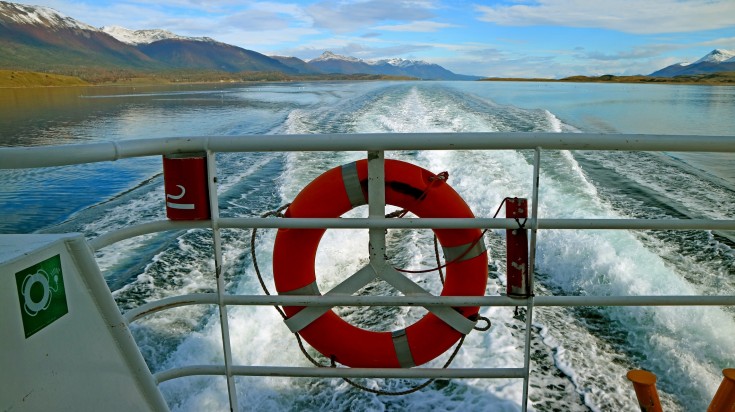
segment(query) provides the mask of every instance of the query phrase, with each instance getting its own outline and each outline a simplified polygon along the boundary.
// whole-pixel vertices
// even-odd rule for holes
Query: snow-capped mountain
[[[66,16],[50,8],[24,5],[0,1],[0,67],[5,68],[47,71],[75,71],[74,68],[95,69],[166,69],[177,68],[217,70],[234,72],[241,71],[275,71],[294,74],[293,69],[277,61],[259,53],[223,43],[205,37],[197,38],[182,36],[163,30],[131,30],[119,27],[108,27],[100,29]]]
[[[149,44],[157,41],[170,39],[209,42],[214,42],[216,41],[208,37],[190,37],[178,35],[167,30],[157,29],[133,30],[117,26],[106,26],[101,28],[102,31],[110,35],[120,41],[124,43],[132,45]]]
[[[709,53],[693,63],[687,63],[685,62],[673,64],[655,72],[649,75],[656,77],[672,77],[682,75],[688,75],[703,74],[728,71],[735,71],[735,52],[722,49],[715,49]]]
[[[105,71],[121,69],[135,70],[180,69],[212,70],[234,72],[246,71],[267,72],[279,72],[289,74],[357,74],[403,76],[431,80],[474,80],[480,77],[458,75],[438,65],[416,60],[405,60],[399,58],[369,61],[327,52],[308,62],[292,57],[282,57],[272,58],[256,52],[220,42],[207,37],[192,37],[182,36],[162,29],[132,30],[117,26],[97,28],[62,14],[50,8],[17,4],[0,0],[0,68],[78,73],[79,69]]]
[[[469,76],[456,74],[438,65],[418,60],[408,60],[397,58],[370,61],[348,56],[339,55],[327,50],[321,56],[308,61],[308,64],[325,73],[352,74],[374,74],[413,77],[426,80],[475,80],[481,77]]]
[[[336,54],[330,51],[324,51],[323,54],[316,58],[309,60],[309,63],[313,63],[335,61],[341,61],[355,63],[364,63],[364,61],[358,58]]]
[[[0,1],[0,65],[7,68],[37,70],[50,70],[59,71],[82,66],[104,68],[108,69],[117,67],[136,68],[155,66],[155,62],[134,47],[120,42],[107,34],[87,24],[62,14],[50,8],[24,5]]]
[[[716,49],[709,53],[692,64],[707,63],[712,63],[735,62],[735,52],[722,49]]]
[[[60,29],[81,29],[85,30],[96,31],[96,28],[76,20],[50,8],[37,6],[30,6],[21,4],[5,2],[0,2],[0,19],[17,24],[21,24],[39,26],[43,26],[51,29],[55,28]]]
[[[372,61],[368,61],[369,64],[379,65],[383,64],[387,64],[392,66],[401,67],[407,67],[419,65],[429,65],[431,64],[424,61],[418,60],[414,60],[398,58],[393,58],[389,59],[377,60]]]
[[[416,65],[430,65],[430,63],[418,60],[408,60],[400,58],[396,58],[376,60],[365,60],[350,56],[336,54],[330,51],[325,51],[322,55],[309,61],[310,64],[321,62],[337,61],[338,62],[363,63],[368,65],[379,66],[388,65],[398,67],[408,67]]]
[[[322,55],[307,62],[309,66],[313,67],[324,73],[347,74],[371,74],[375,75],[382,74],[388,74],[393,75],[396,73],[381,73],[379,69],[370,65],[361,59],[349,56],[339,55],[326,50]]]
[[[223,43],[208,37],[192,37],[179,35],[166,30],[158,29],[133,30],[117,26],[106,26],[100,29],[121,42],[132,45],[149,57],[170,67],[220,70],[232,72],[245,71],[278,71],[290,73],[295,71],[275,60],[256,52]]]

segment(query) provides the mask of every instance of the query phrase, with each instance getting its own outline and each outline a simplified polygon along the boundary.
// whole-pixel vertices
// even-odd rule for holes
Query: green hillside
[[[0,70],[0,87],[27,87],[50,86],[74,86],[87,85],[88,83],[76,77],[44,73],[20,71]]]

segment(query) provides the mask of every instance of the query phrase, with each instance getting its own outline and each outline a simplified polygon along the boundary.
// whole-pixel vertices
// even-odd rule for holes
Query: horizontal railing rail
[[[294,367],[272,366],[232,366],[232,374],[240,376],[308,377],[337,378],[357,378],[362,377],[385,378],[441,378],[445,379],[454,378],[524,378],[524,368],[463,368],[459,369],[441,368],[370,368]],[[225,367],[221,365],[194,365],[172,369],[154,374],[159,383],[176,378],[199,375],[225,375]]]
[[[0,147],[0,169],[33,168],[119,160],[119,159],[177,153],[209,151],[214,152],[263,152],[318,151],[465,150],[516,150],[541,148],[545,150],[608,150],[631,151],[706,152],[735,152],[735,136],[669,135],[634,134],[554,133],[493,132],[489,133],[409,133],[397,135],[393,133],[362,134],[296,135],[210,136],[140,139],[58,146]]]
[[[96,251],[120,241],[147,234],[173,230],[210,229],[213,234],[217,292],[174,296],[146,303],[123,314],[129,323],[163,310],[190,305],[218,305],[223,339],[224,365],[192,365],[159,372],[154,375],[159,383],[184,376],[203,375],[227,376],[230,407],[238,404],[233,376],[424,378],[524,378],[522,409],[527,410],[532,316],[533,307],[618,306],[735,306],[735,296],[648,295],[644,296],[533,296],[518,299],[505,296],[435,296],[428,294],[401,296],[358,296],[334,293],[318,296],[262,295],[232,295],[224,292],[220,229],[286,228],[370,229],[370,244],[384,243],[383,229],[426,229],[449,228],[514,229],[520,226],[515,219],[478,217],[470,219],[428,218],[387,219],[383,217],[384,206],[371,201],[369,218],[302,218],[272,219],[252,217],[219,218],[216,185],[210,180],[209,193],[213,219],[196,221],[151,221],[102,234],[89,241],[90,247]],[[518,368],[375,368],[256,366],[233,365],[229,337],[227,307],[253,305],[284,306],[420,306],[425,308],[473,306],[526,307],[526,322],[524,365]],[[209,161],[209,174],[214,175],[214,154],[221,152],[354,151],[369,151],[369,199],[384,198],[382,162],[384,151],[417,150],[535,150],[531,211],[523,227],[531,231],[529,246],[529,273],[533,274],[537,231],[542,229],[575,230],[697,230],[735,231],[735,219],[619,219],[599,218],[581,219],[539,218],[537,213],[540,160],[540,150],[593,150],[691,152],[735,152],[735,136],[668,135],[565,133],[417,133],[401,134],[385,133],[354,135],[337,134],[327,135],[205,136],[133,140],[60,146],[0,147],[0,169],[35,168],[120,160],[137,157],[206,151]],[[383,263],[383,256],[371,251],[370,262],[376,259]]]
[[[300,218],[278,219],[254,218],[219,218],[217,222],[219,228],[237,229],[290,228],[367,229],[371,228],[390,229],[478,228],[483,229],[517,229],[519,224],[514,219],[500,218],[414,218],[392,219],[368,218]],[[735,230],[735,219],[712,220],[708,219],[539,219],[528,218],[524,226],[528,228],[549,229],[649,230]],[[189,221],[178,221],[161,220],[136,225],[100,235],[89,242],[95,251],[120,241],[134,237],[164,231],[203,228],[211,228],[212,224],[211,220]]]
[[[228,295],[224,296],[224,303],[229,306],[322,306],[326,307],[347,306],[419,306],[423,307],[440,306],[460,307],[464,306],[505,307],[526,306],[531,298],[514,298],[506,296],[362,296],[345,295],[301,296],[277,295]],[[621,306],[735,306],[735,296],[727,295],[647,295],[625,296],[555,296],[535,296],[533,305],[538,307]],[[178,307],[196,305],[216,305],[219,297],[215,292],[172,296],[144,304],[128,311],[123,315],[129,323],[161,311]]]

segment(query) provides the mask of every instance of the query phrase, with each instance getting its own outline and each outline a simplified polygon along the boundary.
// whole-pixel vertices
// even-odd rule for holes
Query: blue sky
[[[497,1],[385,0],[296,0],[292,1],[202,0],[33,0],[21,3],[47,6],[93,26],[117,25],[132,29],[163,28],[180,35],[204,36],[269,55],[295,56],[308,61],[326,51],[367,59],[398,57],[423,60],[439,64],[457,73],[497,77],[560,77],[578,74],[592,75],[611,74],[647,74],[676,62],[697,60],[715,48],[735,50],[735,0],[501,0]]]

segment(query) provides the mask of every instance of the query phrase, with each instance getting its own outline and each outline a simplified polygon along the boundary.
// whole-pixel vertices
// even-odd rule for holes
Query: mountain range
[[[376,60],[364,60],[353,57],[340,55],[327,51],[320,56],[307,62],[309,66],[316,68],[324,73],[359,74],[357,73],[413,77],[426,80],[477,80],[482,77],[456,74],[438,65],[418,60],[407,60],[399,58]]]
[[[650,74],[650,76],[657,77],[672,77],[686,75],[691,75],[706,74],[718,72],[735,71],[735,52],[721,49],[715,49],[700,59],[692,63],[677,63],[666,67]]]
[[[436,64],[415,60],[396,59],[369,61],[327,52],[312,60],[306,61],[293,57],[270,56],[205,37],[186,37],[164,30],[132,30],[116,26],[97,28],[69,17],[49,8],[0,1],[0,68],[74,74],[89,68],[108,70],[154,70],[177,69],[210,70],[229,72],[277,72],[289,75],[361,74],[410,77],[427,80],[475,80],[482,77],[456,74]]]
[[[235,73],[250,72],[281,73],[288,76],[315,75],[358,75],[396,76],[430,80],[476,80],[482,77],[456,74],[438,65],[418,60],[407,60],[398,58],[373,61],[338,55],[328,51],[314,59],[305,61],[295,57],[269,56],[250,50],[220,42],[208,37],[189,37],[158,29],[146,30],[132,30],[116,26],[97,28],[45,7],[23,5],[0,0],[0,69],[39,71],[79,76],[90,70],[117,71],[197,70]],[[735,70],[735,52],[716,49],[693,63],[677,63],[652,73],[650,77],[668,77],[703,74]]]

